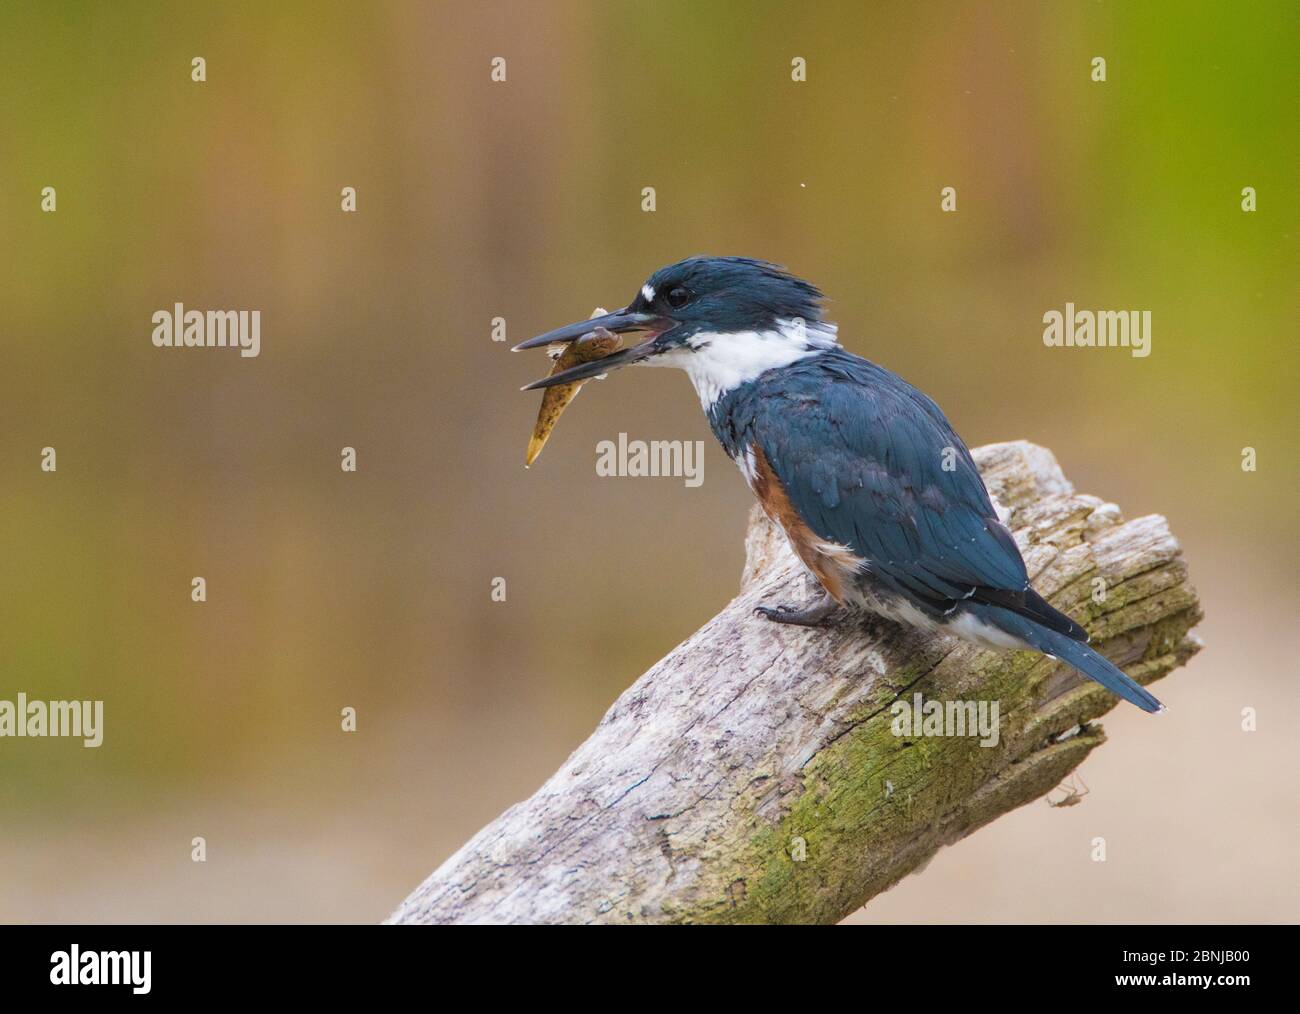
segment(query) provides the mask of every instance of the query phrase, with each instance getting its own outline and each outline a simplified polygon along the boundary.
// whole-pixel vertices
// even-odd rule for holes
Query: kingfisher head
[[[689,374],[706,408],[721,395],[771,369],[783,366],[836,345],[835,328],[822,318],[822,295],[816,287],[771,263],[747,258],[698,256],[654,271],[626,306],[609,314],[562,327],[519,344],[515,351],[572,341],[600,326],[614,332],[645,332],[647,339],[609,357],[577,366],[528,385],[526,391],[576,381],[632,364],[679,367]]]

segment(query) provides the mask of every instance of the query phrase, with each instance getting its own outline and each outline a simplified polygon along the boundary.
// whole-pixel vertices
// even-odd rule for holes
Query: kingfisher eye
[[[674,308],[680,308],[690,301],[692,294],[688,289],[678,286],[670,290],[667,295],[667,300],[670,306]]]

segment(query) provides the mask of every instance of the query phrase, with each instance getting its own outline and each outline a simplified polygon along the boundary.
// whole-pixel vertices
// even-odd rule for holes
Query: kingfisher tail
[[[972,603],[966,607],[981,619],[1022,640],[1035,649],[1061,659],[1108,690],[1149,713],[1156,713],[1165,710],[1164,705],[1148,691],[1088,645],[1065,634],[1048,628],[1028,618],[997,606]]]

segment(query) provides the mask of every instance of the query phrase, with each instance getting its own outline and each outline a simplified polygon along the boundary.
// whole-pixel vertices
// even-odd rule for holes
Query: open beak
[[[673,319],[623,308],[608,314],[570,324],[530,339],[515,346],[514,351],[572,342],[600,327],[615,333],[641,331],[650,332],[651,339],[604,358],[581,364],[527,385],[522,390],[535,390],[586,379],[649,358],[665,349],[654,340],[678,323]]]

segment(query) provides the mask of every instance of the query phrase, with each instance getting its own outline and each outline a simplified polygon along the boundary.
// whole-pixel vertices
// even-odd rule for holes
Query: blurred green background
[[[856,920],[1294,920],[1296,916],[1296,493],[1300,7],[1278,3],[407,3],[6,3],[0,21],[0,695],[105,700],[105,745],[93,751],[66,740],[0,740],[0,920],[377,920],[486,821],[535,788],[584,737],[620,691],[735,594],[749,493],[711,437],[688,381],[669,371],[623,373],[588,389],[530,472],[521,464],[538,399],[516,388],[546,371],[541,355],[509,355],[509,343],[629,299],[651,269],[693,253],[742,254],[780,261],[825,289],[846,346],[897,371],[936,398],[970,445],[1022,437],[1051,447],[1079,488],[1172,520],[1205,603],[1204,652],[1159,688],[1172,713],[1160,722],[1123,708],[1106,720],[1112,741],[1083,767],[1093,793],[1070,811],[1028,806],[962,843],[857,915]],[[193,308],[262,310],[262,355],[153,348],[151,313],[180,301]],[[1041,315],[1065,305],[1153,312],[1153,354],[1043,347]],[[594,445],[623,431],[634,438],[706,440],[705,481],[597,478]],[[1092,835],[1108,837],[1111,861],[1089,862]],[[1259,732],[1239,731],[1241,707],[1259,709]],[[358,473],[339,470],[342,446],[358,448]],[[958,189],[957,214],[939,212],[943,186]],[[208,579],[208,602],[190,602],[192,576]],[[192,837],[207,838],[208,862],[190,862]],[[358,212],[340,211],[342,187],[357,188]],[[39,470],[45,445],[57,448],[58,473]],[[1259,211],[1242,213],[1242,187],[1256,187]],[[1258,449],[1258,472],[1241,471],[1242,447]],[[359,710],[357,733],[338,729],[346,706]],[[57,212],[39,210],[44,186],[57,187]],[[1093,56],[1107,58],[1107,82],[1089,79]],[[807,82],[790,81],[793,57],[807,59]],[[495,56],[507,58],[507,82],[489,80]],[[657,211],[641,211],[643,186],[657,188]],[[491,601],[492,578],[507,579],[507,602]],[[489,336],[496,316],[507,319],[508,343]],[[190,80],[193,57],[206,59],[207,81]]]

